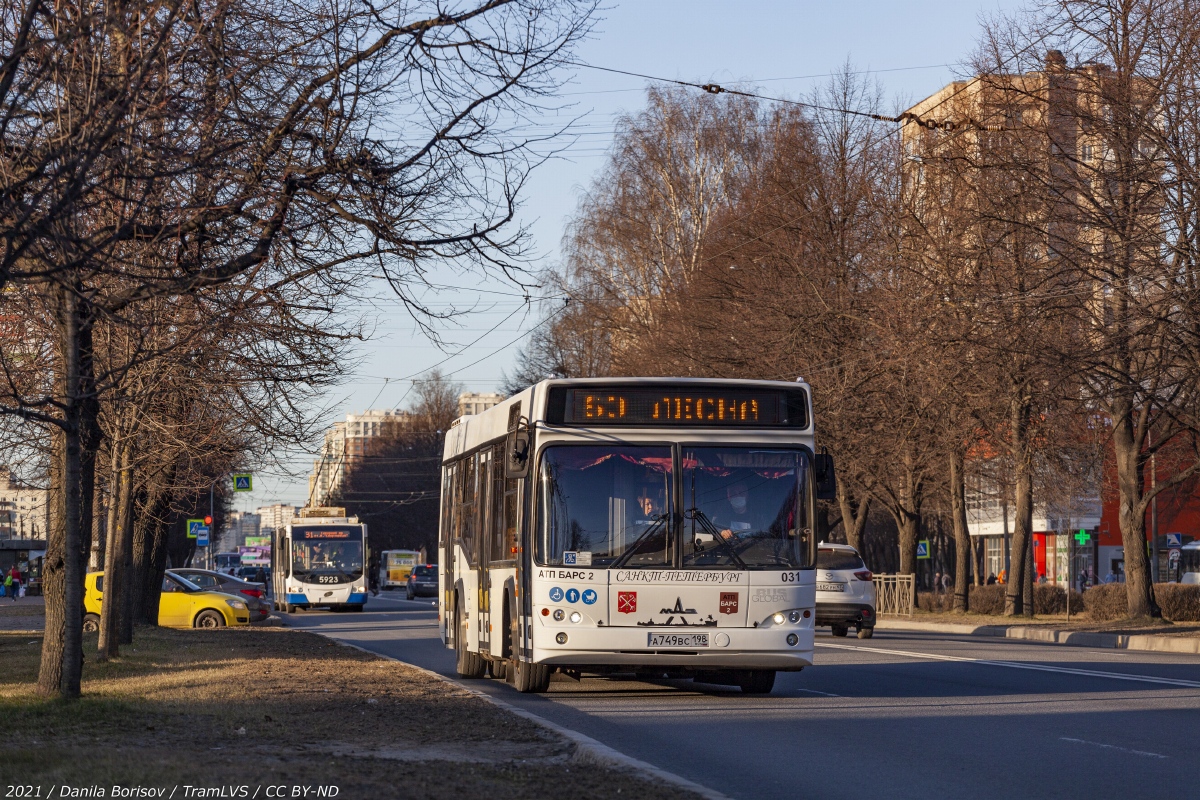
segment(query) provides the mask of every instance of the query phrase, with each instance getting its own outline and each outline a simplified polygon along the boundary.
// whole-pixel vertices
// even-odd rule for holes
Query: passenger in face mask
[[[744,483],[738,482],[727,487],[726,491],[727,507],[714,516],[714,524],[721,528],[720,533],[723,538],[727,540],[741,537],[754,531],[756,527],[751,515],[749,505],[749,496],[747,487]]]

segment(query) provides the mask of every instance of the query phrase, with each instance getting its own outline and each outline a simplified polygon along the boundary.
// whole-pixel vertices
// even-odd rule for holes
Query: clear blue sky
[[[612,3],[577,56],[581,62],[659,77],[728,84],[747,82],[767,96],[797,97],[811,91],[848,60],[856,69],[876,71],[889,99],[886,112],[902,108],[929,95],[954,78],[973,47],[982,15],[1019,7],[1015,1],[924,0],[920,2],[807,2],[644,0]],[[410,384],[395,379],[423,371],[445,360],[442,368],[472,391],[496,390],[521,342],[502,348],[537,323],[536,309],[526,314],[512,284],[449,272],[435,277],[440,284],[466,288],[425,295],[432,306],[474,309],[441,329],[447,348],[441,351],[419,333],[399,304],[382,295],[375,305],[377,336],[360,347],[361,363],[351,379],[329,397],[330,420],[367,409],[403,406]],[[561,157],[540,167],[527,185],[522,212],[535,240],[535,270],[555,264],[565,223],[602,162],[618,115],[639,109],[647,81],[589,69],[577,69],[563,89],[562,101],[573,106],[545,124],[579,116],[578,137]],[[288,467],[300,477],[266,473],[256,477],[254,494],[237,496],[240,510],[282,501],[303,505],[311,455],[298,452],[287,454]],[[495,326],[496,330],[448,361],[447,357]]]

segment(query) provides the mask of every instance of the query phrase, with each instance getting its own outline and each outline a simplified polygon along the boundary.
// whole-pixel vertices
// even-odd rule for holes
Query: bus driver
[[[746,484],[742,482],[736,482],[726,487],[726,504],[718,513],[714,514],[713,523],[719,530],[721,537],[727,541],[735,540],[749,534],[758,527],[752,517],[749,507],[749,493]]]
[[[638,513],[634,524],[640,526],[651,524],[659,519],[665,511],[664,494],[663,490],[651,484],[643,486],[635,502]]]

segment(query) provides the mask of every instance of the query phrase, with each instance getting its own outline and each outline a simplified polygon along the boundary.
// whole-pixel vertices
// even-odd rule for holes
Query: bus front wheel
[[[457,619],[455,642],[456,658],[456,672],[460,677],[473,678],[480,678],[484,676],[486,669],[486,661],[477,653],[473,653],[467,650],[467,625],[460,612]]]
[[[550,666],[531,663],[514,657],[509,665],[509,671],[512,675],[514,688],[523,693],[543,693],[548,690],[552,671]]]

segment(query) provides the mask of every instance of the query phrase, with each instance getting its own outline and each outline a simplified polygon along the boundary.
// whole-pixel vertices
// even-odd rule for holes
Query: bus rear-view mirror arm
[[[527,476],[529,469],[529,460],[531,438],[528,429],[519,429],[509,432],[505,449],[506,456],[505,461],[505,476],[509,479],[521,479]]]

